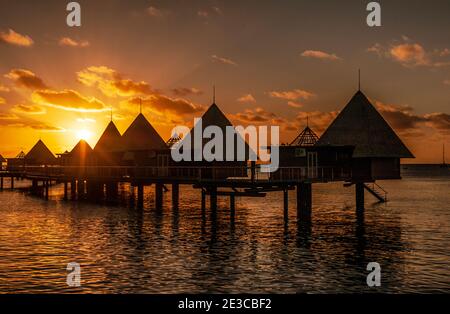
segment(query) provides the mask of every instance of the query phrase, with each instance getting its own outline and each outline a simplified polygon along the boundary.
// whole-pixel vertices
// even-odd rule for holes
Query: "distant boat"
[[[445,161],[445,144],[443,144],[443,148],[442,159],[442,164],[439,166],[442,168],[448,168],[448,166]]]

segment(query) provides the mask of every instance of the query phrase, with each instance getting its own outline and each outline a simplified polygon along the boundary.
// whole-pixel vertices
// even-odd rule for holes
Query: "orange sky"
[[[362,68],[362,89],[404,141],[417,158],[406,162],[441,162],[442,144],[446,142],[450,152],[450,40],[449,4],[441,2],[432,6],[399,1],[383,5],[383,27],[373,30],[364,24],[366,13],[361,1],[338,2],[326,1],[327,6],[304,1],[246,1],[242,2],[212,1],[193,1],[188,4],[182,1],[131,1],[111,0],[106,11],[98,1],[79,1],[82,8],[82,28],[70,28],[65,25],[66,10],[61,1],[0,1],[0,153],[6,157],[16,156],[21,150],[28,151],[40,137],[56,153],[71,149],[82,136],[93,146],[110,119],[110,112],[122,133],[139,112],[139,99],[142,99],[144,113],[165,140],[169,137],[171,129],[178,124],[191,125],[194,117],[199,117],[211,102],[213,83],[217,86],[216,102],[234,124],[280,125],[282,142],[290,142],[305,125],[307,116],[312,128],[320,135],[357,89],[357,69]]]

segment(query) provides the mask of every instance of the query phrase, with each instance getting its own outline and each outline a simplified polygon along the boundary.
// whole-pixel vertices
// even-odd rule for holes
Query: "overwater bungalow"
[[[111,120],[95,146],[93,150],[92,157],[89,162],[90,166],[95,166],[99,167],[104,166],[119,166],[121,163],[123,152],[121,145],[121,135],[113,121]]]
[[[234,150],[228,154],[233,154],[233,161],[227,161],[226,128],[233,125],[214,102],[202,116],[202,124],[201,129],[202,135],[206,127],[213,126],[218,126],[221,130],[223,135],[221,159],[224,161],[207,161],[201,153],[201,160],[195,161],[194,155],[196,152],[196,140],[194,134],[194,128],[180,141],[179,145],[189,147],[185,141],[190,140],[190,151],[191,161],[172,162],[171,164],[176,167],[190,167],[194,173],[184,173],[185,171],[181,174],[177,173],[176,175],[185,175],[204,178],[217,179],[224,179],[230,177],[247,177],[247,163],[249,156],[250,149],[248,145],[239,134],[234,134]],[[238,156],[237,149],[239,142],[243,142],[245,149],[245,156],[243,161],[238,161]],[[203,152],[205,146],[210,140],[202,137],[202,142],[199,146]]]
[[[400,158],[414,158],[413,155],[381,115],[362,92],[358,91],[322,135],[316,144],[319,147],[342,146],[350,146],[354,147],[351,157],[351,182],[372,182],[376,180],[396,179],[400,179]]]
[[[6,160],[0,153],[0,170],[4,170],[4,168],[6,165]]]
[[[57,160],[55,156],[45,144],[42,140],[39,140],[33,147],[24,157],[25,165],[28,166],[42,166],[55,165],[57,164]]]
[[[121,149],[123,153],[121,164],[127,166],[139,166],[142,172],[141,174],[133,173],[134,175],[143,176],[163,176],[168,174],[168,170],[170,154],[170,149],[151,124],[141,112],[123,134],[121,140]]]

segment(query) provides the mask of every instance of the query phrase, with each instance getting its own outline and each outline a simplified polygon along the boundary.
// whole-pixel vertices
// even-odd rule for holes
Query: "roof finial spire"
[[[111,123],[113,120],[113,110],[112,105],[110,109],[110,113]]]
[[[142,100],[143,99],[139,98],[140,104],[140,114],[142,114]]]
[[[358,69],[358,91],[362,90],[361,89],[361,71],[362,70]]]
[[[215,104],[215,83],[213,86],[213,104]]]
[[[309,118],[308,114],[306,118],[307,120],[307,127],[309,127]]]

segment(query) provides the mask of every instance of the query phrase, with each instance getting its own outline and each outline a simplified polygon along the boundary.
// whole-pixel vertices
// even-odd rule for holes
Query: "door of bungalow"
[[[317,163],[318,165],[317,159],[318,161],[317,152],[308,152],[307,155],[307,168],[308,178],[317,178],[317,172],[318,174],[317,167]]]

